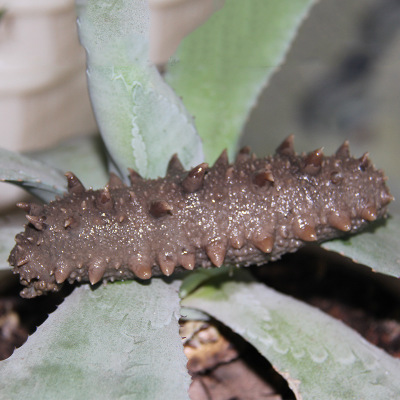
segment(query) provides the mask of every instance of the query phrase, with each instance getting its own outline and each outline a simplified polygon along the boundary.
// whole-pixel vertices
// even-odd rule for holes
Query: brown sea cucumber
[[[331,156],[324,156],[320,148],[308,154],[296,155],[293,146],[293,137],[289,137],[278,148],[275,155],[258,159],[246,147],[240,151],[234,163],[230,165],[225,150],[212,167],[202,163],[188,172],[184,170],[177,156],[173,156],[169,164],[166,177],[146,180],[130,169],[131,186],[126,186],[116,175],[111,174],[109,184],[102,190],[86,190],[74,174],[67,172],[68,194],[45,205],[18,203],[28,213],[25,231],[16,236],[16,244],[8,260],[26,287],[20,294],[29,298],[51,291],[58,291],[64,282],[89,281],[92,285],[103,280],[147,279],[155,275],[169,275],[178,270],[191,270],[197,267],[208,268],[225,264],[239,266],[258,265],[280,258],[283,254],[295,251],[309,241],[322,241],[348,233],[354,233],[378,218],[385,216],[387,206],[393,198],[386,185],[384,173],[373,166],[366,154],[358,159],[350,156],[347,141]]]

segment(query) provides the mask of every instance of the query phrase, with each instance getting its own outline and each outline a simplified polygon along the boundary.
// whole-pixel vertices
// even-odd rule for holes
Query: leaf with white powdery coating
[[[251,110],[256,103],[258,97],[272,75],[283,61],[301,23],[315,0],[254,0],[250,1],[226,0],[223,8],[212,15],[208,21],[183,40],[175,56],[170,61],[166,75],[166,80],[182,98],[189,112],[195,116],[196,126],[202,138],[207,162],[212,163],[219,155],[222,149],[227,148],[231,159],[234,154],[239,136]]]
[[[66,189],[66,180],[62,171],[52,168],[47,164],[42,162],[8,150],[0,149],[0,181],[9,182],[20,186],[36,196],[47,202],[53,200],[56,195],[62,195]]]
[[[107,168],[106,151],[99,135],[92,135],[90,136],[77,137],[62,142],[54,148],[43,151],[29,153],[30,157],[47,163],[64,172],[71,171],[78,176],[81,182],[87,187],[93,187],[94,189],[103,188],[109,179],[109,174]]]
[[[0,399],[59,399],[63,398],[74,399],[132,399],[143,400],[166,399],[189,400],[187,392],[190,384],[190,378],[186,369],[187,360],[184,355],[178,324],[179,313],[178,282],[167,283],[160,279],[153,279],[148,286],[133,281],[102,286],[93,291],[88,285],[77,288],[37,330],[22,347],[16,350],[10,358],[0,363]]]
[[[400,392],[400,360],[396,359],[369,343],[354,331],[335,319],[312,307],[254,281],[246,270],[237,270],[234,278],[218,277],[185,298],[181,303],[186,307],[192,307],[208,314],[220,321],[244,338],[272,363],[273,367],[287,380],[297,399],[318,400],[355,400],[397,399]]]
[[[116,168],[124,177],[128,167],[136,169],[142,176],[153,178],[164,175],[168,161],[174,153],[178,153],[185,167],[193,166],[203,161],[203,157],[201,141],[196,132],[193,121],[179,98],[160,76],[157,70],[148,60],[149,36],[149,13],[147,1],[111,0],[77,0],[78,20],[80,38],[88,54],[88,82],[93,107],[102,136]]]

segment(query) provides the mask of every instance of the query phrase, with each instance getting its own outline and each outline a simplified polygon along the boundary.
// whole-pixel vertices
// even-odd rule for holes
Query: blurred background
[[[311,11],[309,18],[304,22],[283,66],[273,77],[252,114],[245,129],[242,144],[250,145],[259,156],[272,153],[283,137],[293,133],[296,137],[297,151],[304,151],[323,146],[327,154],[332,153],[345,139],[349,139],[357,157],[365,151],[371,151],[371,157],[375,164],[386,171],[393,193],[400,199],[400,189],[391,183],[398,177],[400,142],[400,0],[320,0]],[[96,132],[96,126],[90,106],[85,79],[85,54],[78,41],[73,0],[0,0],[0,146],[15,151],[29,152],[49,147],[66,138]],[[9,185],[1,184],[0,207],[9,207],[22,193]]]
[[[353,0],[347,1],[321,0],[312,8],[309,18],[304,22],[281,70],[273,76],[268,88],[263,94],[247,125],[243,142],[248,144],[260,154],[269,154],[285,135],[294,134],[298,143],[297,151],[306,151],[323,146],[326,154],[332,153],[344,140],[349,139],[354,155],[359,157],[364,152],[369,151],[374,164],[385,171],[389,178],[389,184],[395,197],[400,198],[398,183],[400,161],[400,0]],[[277,137],[267,148],[260,132],[274,132]],[[399,207],[396,202],[390,207]]]

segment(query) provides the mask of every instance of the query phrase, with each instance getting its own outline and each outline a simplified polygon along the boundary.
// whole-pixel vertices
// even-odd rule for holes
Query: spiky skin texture
[[[172,158],[165,178],[144,181],[135,171],[130,170],[131,186],[127,188],[114,174],[104,190],[86,190],[72,173],[67,173],[69,192],[65,197],[43,206],[20,204],[29,214],[25,232],[17,235],[16,244],[8,260],[26,287],[20,294],[29,298],[51,291],[59,290],[64,281],[90,281],[92,285],[102,280],[147,279],[155,275],[170,275],[176,270],[217,267],[226,264],[238,266],[259,265],[279,258],[285,253],[295,251],[310,241],[321,241],[360,230],[369,222],[386,215],[386,207],[392,198],[386,185],[383,172],[376,170],[366,155],[358,159],[350,157],[347,142],[343,144],[333,156],[325,157],[319,149],[307,155],[295,155],[292,142],[293,138],[289,137],[279,147],[275,156],[257,159],[245,148],[239,154],[234,164],[230,165],[225,151],[211,168],[204,163],[188,172],[184,171],[177,157]]]

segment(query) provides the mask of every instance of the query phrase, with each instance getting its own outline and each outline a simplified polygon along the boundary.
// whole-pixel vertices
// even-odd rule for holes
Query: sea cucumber
[[[21,296],[29,298],[60,289],[64,282],[88,281],[93,285],[101,281],[135,279],[148,279],[156,275],[171,275],[174,271],[191,270],[198,267],[208,268],[225,264],[237,266],[259,265],[278,259],[285,253],[295,251],[308,242],[327,240],[348,233],[355,233],[371,222],[386,215],[386,207],[393,199],[386,185],[384,173],[374,168],[366,153],[360,158],[350,157],[348,142],[344,143],[333,156],[324,156],[321,148],[307,154],[296,155],[293,146],[293,137],[289,136],[278,148],[275,155],[258,159],[245,147],[239,152],[234,163],[230,164],[225,150],[212,167],[203,163],[186,172],[175,154],[170,161],[166,177],[146,180],[133,170],[129,170],[131,185],[127,187],[115,174],[111,174],[109,183],[101,190],[86,190],[74,173],[67,172],[68,194],[45,205],[21,203],[17,205],[26,211],[28,222],[23,233],[18,234],[9,261],[24,287]]]

